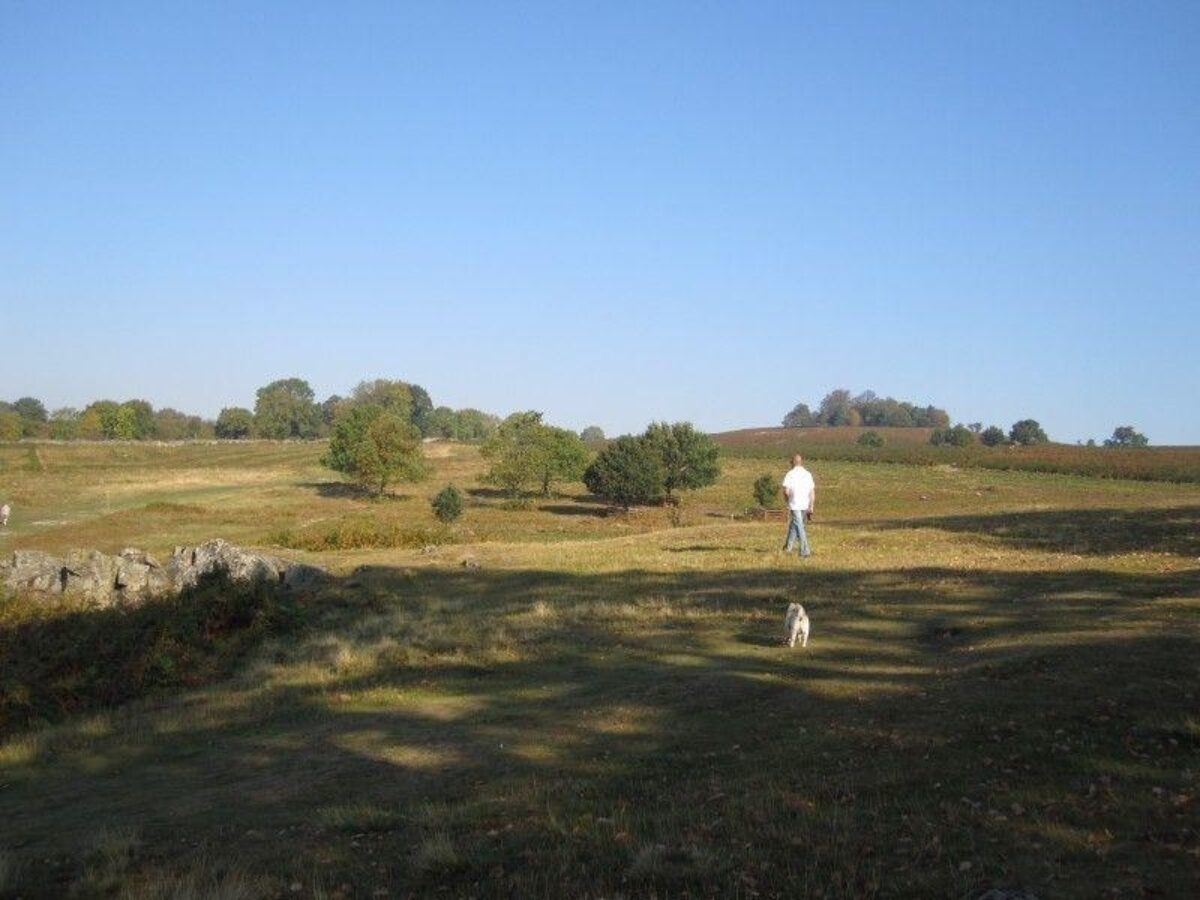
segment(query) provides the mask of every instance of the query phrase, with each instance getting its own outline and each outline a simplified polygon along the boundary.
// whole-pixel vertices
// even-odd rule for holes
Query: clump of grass
[[[155,501],[142,506],[142,512],[165,515],[202,515],[209,512],[205,507],[194,504],[179,503],[166,501]]]
[[[335,805],[320,810],[318,817],[320,822],[326,827],[345,832],[358,833],[384,832],[394,829],[403,820],[398,812],[369,802]]]
[[[208,900],[251,900],[265,896],[279,896],[279,891],[261,879],[253,877],[237,869],[229,869],[209,864],[204,864],[185,872],[151,872],[140,876],[126,884],[118,895],[123,900]],[[314,889],[312,896],[321,896],[319,889]]]
[[[648,880],[663,883],[706,880],[719,870],[718,860],[712,853],[697,846],[679,846],[671,847],[660,844],[644,846],[635,856],[630,866],[629,873],[632,878],[639,880]]]
[[[12,854],[5,852],[0,852],[0,894],[7,893],[15,888],[19,877],[19,864]]]
[[[278,546],[315,552],[339,550],[412,548],[453,543],[456,539],[455,531],[445,526],[415,525],[404,525],[360,518],[343,521],[327,527],[295,530],[284,529],[269,535],[269,542]]]
[[[447,834],[443,832],[437,832],[423,839],[413,852],[411,860],[412,868],[423,875],[434,875],[449,872],[460,867],[463,861]]]
[[[71,895],[85,897],[109,895],[127,881],[127,877],[141,843],[136,831],[126,828],[104,829],[93,836],[84,858],[84,871],[72,886]]]

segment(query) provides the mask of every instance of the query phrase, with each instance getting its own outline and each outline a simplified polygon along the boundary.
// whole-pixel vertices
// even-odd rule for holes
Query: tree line
[[[853,396],[849,389],[840,388],[829,392],[820,402],[815,413],[806,403],[799,403],[783,417],[782,423],[784,427],[845,426],[894,427],[947,427],[951,423],[947,411],[932,405],[921,405],[888,397],[881,398],[869,390]]]
[[[422,437],[439,437],[481,442],[491,434],[501,418],[474,408],[455,409],[433,405],[429,393],[420,385],[398,380],[378,379],[359,383],[347,398],[336,394],[318,402],[308,381],[296,377],[277,380],[258,389],[253,409],[235,406],[223,408],[214,421],[167,407],[156,409],[145,399],[97,400],[82,409],[65,407],[49,411],[38,398],[24,397],[12,402],[0,401],[0,440],[43,438],[59,440],[150,440],[241,439],[316,439],[330,436],[339,417],[355,406],[370,402],[385,407],[413,425]]]

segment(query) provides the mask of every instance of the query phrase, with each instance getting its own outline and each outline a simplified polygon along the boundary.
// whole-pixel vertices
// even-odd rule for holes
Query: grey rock
[[[53,593],[61,592],[63,584],[63,560],[42,551],[30,550],[18,550],[13,552],[11,559],[4,572],[4,585],[11,589]]]
[[[135,548],[126,548],[118,556],[110,556],[95,550],[74,550],[61,558],[39,551],[15,551],[10,561],[0,563],[0,583],[13,590],[45,594],[67,593],[83,596],[101,605],[143,601],[149,598],[180,592],[197,584],[203,577],[222,572],[237,583],[269,582],[290,590],[312,588],[328,577],[324,569],[237,547],[217,538],[194,547],[176,547],[165,566],[152,556]]]

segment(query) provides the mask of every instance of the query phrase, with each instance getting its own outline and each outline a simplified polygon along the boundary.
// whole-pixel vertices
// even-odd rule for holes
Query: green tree
[[[424,437],[432,434],[430,418],[434,408],[431,398],[427,390],[418,384],[409,384],[411,396],[411,420]]]
[[[605,440],[605,433],[601,427],[593,425],[584,428],[580,434],[581,440],[586,444],[602,444]]]
[[[121,438],[129,440],[145,440],[155,436],[156,424],[154,411],[152,405],[144,400],[128,400],[121,404],[119,415]]]
[[[216,421],[216,434],[217,438],[238,440],[250,437],[253,431],[254,421],[254,415],[250,410],[239,407],[226,407],[221,410]]]
[[[803,403],[798,403],[791,411],[784,416],[781,424],[785,427],[805,427],[817,424],[813,415],[807,404]]]
[[[334,427],[327,452],[321,461],[324,465],[349,477],[362,486],[374,489],[381,496],[389,484],[399,481],[419,481],[428,473],[421,450],[420,433],[407,419],[372,404],[355,405]]]
[[[15,412],[21,419],[22,436],[29,437],[38,436],[43,430],[48,418],[46,409],[40,400],[32,397],[23,397],[11,403],[11,411]]]
[[[384,379],[359,382],[352,392],[352,400],[357,404],[374,405],[395,415],[406,421],[412,422],[414,405],[411,386],[404,381]]]
[[[1009,434],[1010,441],[1017,444],[1029,445],[1049,442],[1048,436],[1037,421],[1032,419],[1018,420],[1012,427]]]
[[[713,484],[719,476],[718,447],[707,434],[698,431],[688,422],[670,424],[659,422],[650,424],[642,438],[657,454],[663,474],[666,494],[670,498],[675,490],[690,490]]]
[[[537,461],[543,496],[550,496],[552,483],[560,480],[571,482],[581,480],[589,459],[589,451],[579,436],[575,432],[568,429],[543,425],[538,440],[541,450]]]
[[[49,418],[49,431],[51,439],[60,440],[71,440],[77,437],[79,432],[79,423],[81,416],[80,410],[69,407],[54,409]]]
[[[459,518],[463,512],[464,499],[462,493],[452,484],[443,488],[431,501],[431,506],[436,517],[443,522],[451,522]]]
[[[10,409],[0,411],[0,441],[17,441],[22,437],[23,429],[23,421],[20,415]]]
[[[606,445],[585,471],[584,482],[590,492],[600,498],[628,509],[632,505],[650,503],[660,498],[665,491],[664,474],[658,452],[643,438],[623,436]]]
[[[777,477],[771,474],[763,474],[756,479],[753,485],[753,494],[758,507],[765,509],[777,507],[781,491],[781,486]]]
[[[817,415],[818,423],[830,426],[850,425],[851,396],[850,391],[845,389],[835,389],[827,394],[821,401]]]
[[[481,455],[491,463],[484,480],[507,492],[514,499],[541,481],[545,464],[545,429],[540,412],[527,411],[510,414],[483,444]]]
[[[998,446],[1006,443],[1007,437],[1004,431],[999,426],[992,425],[983,430],[980,435],[980,440],[983,445],[990,447]]]
[[[321,422],[321,408],[316,404],[313,390],[305,380],[298,378],[289,378],[275,381],[257,390],[254,415],[256,433],[263,437],[275,439],[307,439],[317,437]]]
[[[1132,447],[1136,448],[1148,446],[1149,442],[1145,435],[1137,432],[1133,426],[1126,425],[1115,428],[1112,437],[1104,441],[1104,447]]]

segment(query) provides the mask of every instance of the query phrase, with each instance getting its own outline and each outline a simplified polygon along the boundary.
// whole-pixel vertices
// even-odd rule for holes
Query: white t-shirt
[[[791,490],[791,497],[789,501],[789,509],[796,511],[802,511],[810,508],[815,498],[815,482],[810,472],[802,466],[796,466],[789,470],[782,481],[782,485]]]

